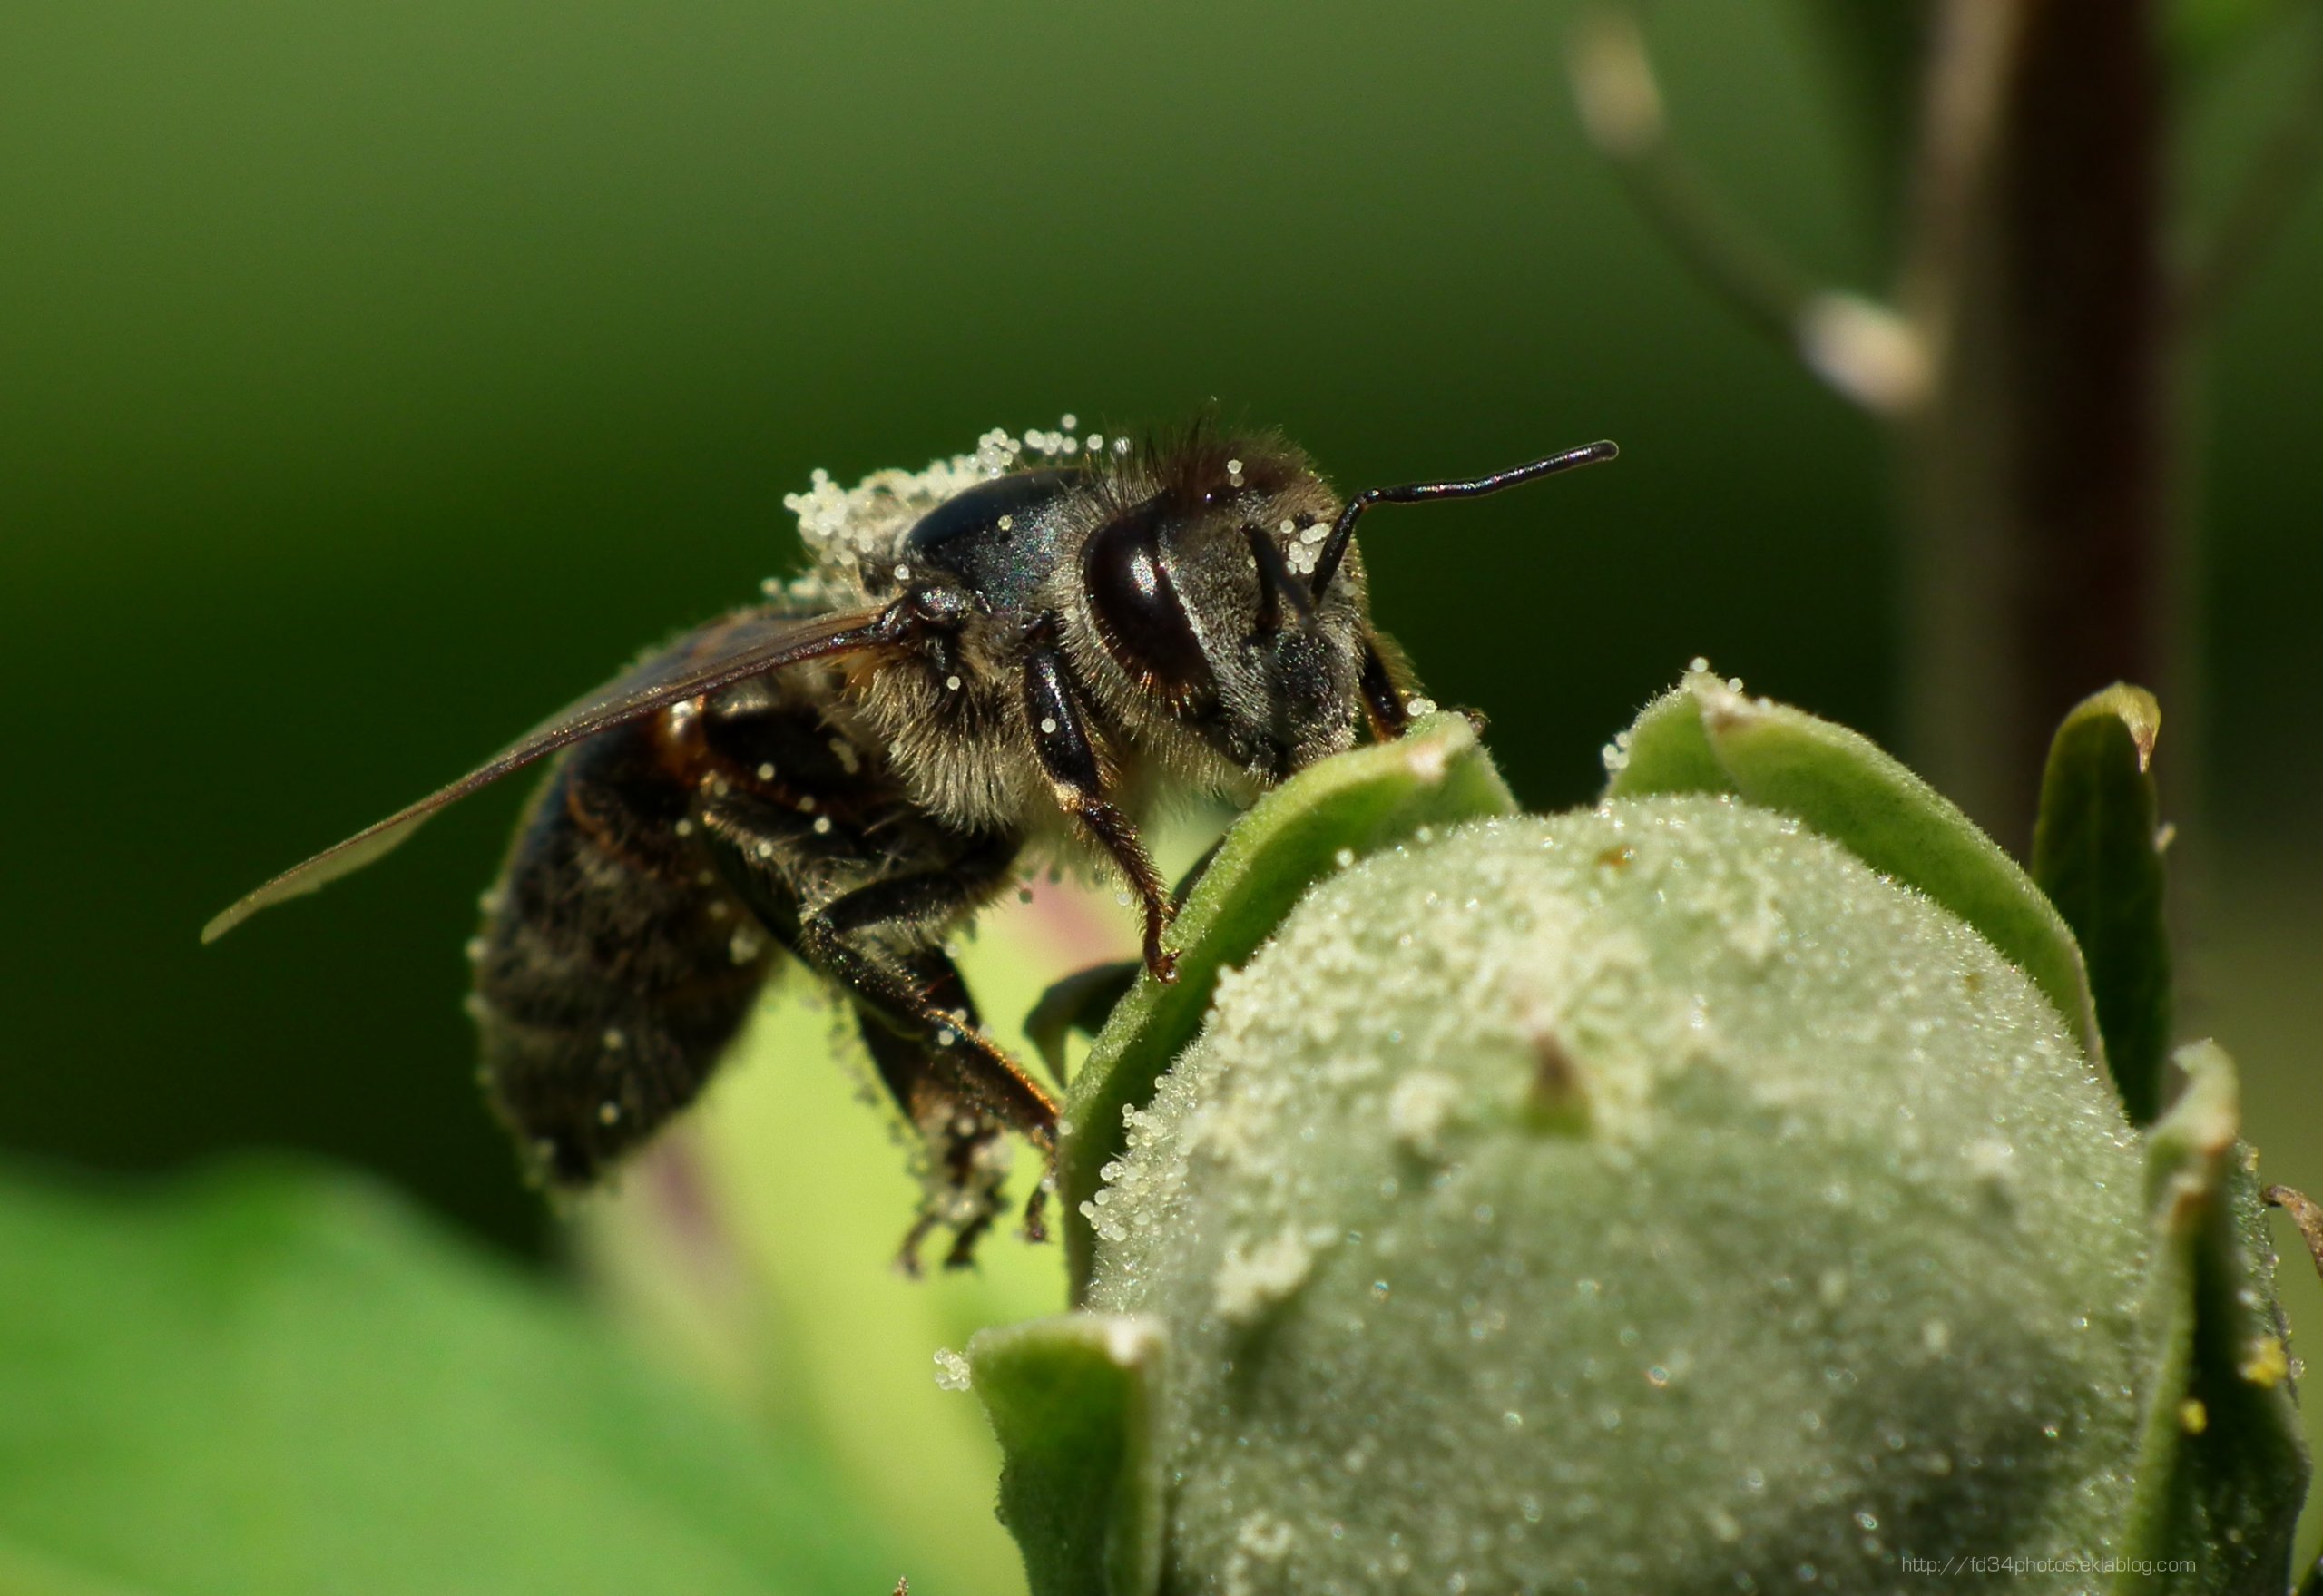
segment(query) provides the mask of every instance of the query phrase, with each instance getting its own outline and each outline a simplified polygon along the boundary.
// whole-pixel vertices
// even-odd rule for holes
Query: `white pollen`
[[[621,1111],[618,1104],[610,1100],[602,1103],[598,1111],[598,1117],[602,1124],[611,1126],[619,1120]]]
[[[961,677],[956,674],[946,675],[945,681],[945,688],[950,691],[959,691],[963,685]]]
[[[756,846],[756,855],[763,859],[773,857],[775,850],[774,846],[770,840],[761,839]]]
[[[1423,1156],[1434,1156],[1437,1148],[1437,1138],[1458,1102],[1458,1086],[1446,1076],[1424,1071],[1404,1076],[1387,1100],[1387,1116],[1392,1135],[1404,1147]]]
[[[907,564],[898,563],[894,567],[893,573],[896,580],[899,583],[909,582],[911,575],[910,568]]]
[[[1058,723],[1054,717],[1044,717],[1039,725],[1040,731],[1045,735],[1054,734],[1058,729]]]
[[[681,837],[691,837],[695,829],[694,822],[689,818],[681,818],[675,823],[674,828],[675,835]]]
[[[1243,471],[1243,462],[1238,458],[1227,461],[1227,470],[1230,475],[1238,475]]]
[[[800,813],[812,813],[816,808],[816,799],[812,794],[801,797],[797,807]]]
[[[757,769],[757,778],[762,781],[772,781],[776,773],[775,766],[770,762],[761,762]]]
[[[603,1048],[608,1051],[619,1051],[625,1045],[626,1040],[625,1033],[618,1027],[609,1027],[603,1033],[602,1041]]]
[[[1001,530],[1011,530],[1014,526],[1014,514],[1003,514],[999,519],[997,524]]]
[[[1230,1245],[1212,1278],[1214,1311],[1230,1324],[1250,1326],[1298,1290],[1311,1269],[1314,1254],[1298,1231],[1287,1227],[1279,1235],[1252,1246],[1238,1242]]]
[[[814,821],[812,828],[815,834],[820,836],[829,834],[832,828],[832,822],[828,816],[819,816]]]
[[[1073,413],[1063,413],[1061,418],[1061,426],[1067,431],[1077,430],[1077,416]]]

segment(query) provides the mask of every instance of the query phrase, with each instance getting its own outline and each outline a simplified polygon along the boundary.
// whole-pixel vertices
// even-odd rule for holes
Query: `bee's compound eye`
[[[1083,575],[1100,632],[1117,662],[1152,687],[1180,700],[1208,692],[1213,685],[1212,671],[1161,554],[1157,515],[1148,507],[1126,514],[1099,529],[1083,546]]]

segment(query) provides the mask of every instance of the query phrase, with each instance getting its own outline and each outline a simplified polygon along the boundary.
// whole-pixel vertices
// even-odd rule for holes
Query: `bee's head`
[[[1367,619],[1365,583],[1352,537],[1362,513],[1377,505],[1478,497],[1617,455],[1613,444],[1601,441],[1478,478],[1366,489],[1341,504],[1296,449],[1275,436],[1218,436],[1198,432],[1185,440],[1152,447],[1106,470],[1096,494],[1102,513],[1079,546],[1077,663],[1120,725],[1150,727],[1159,718],[1261,783],[1276,781],[1350,745],[1367,691],[1390,696],[1394,680]],[[1400,722],[1402,712],[1381,713],[1377,696],[1369,704],[1384,726]],[[1377,666],[1377,681],[1366,689],[1367,665]]]
[[[1115,709],[1165,718],[1253,778],[1270,783],[1351,745],[1367,632],[1361,570],[1350,557],[1318,601],[1309,580],[1340,504],[1298,450],[1271,436],[1198,436],[1134,456],[1108,483],[1105,514],[1080,547],[1080,591],[1091,635],[1104,656],[1092,673],[1110,687]]]

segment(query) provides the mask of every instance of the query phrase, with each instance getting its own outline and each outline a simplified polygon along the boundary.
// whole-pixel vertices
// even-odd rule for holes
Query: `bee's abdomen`
[[[693,1100],[747,1017],[774,955],[769,938],[711,871],[688,821],[689,787],[659,755],[650,724],[610,733],[580,745],[552,770],[520,830],[476,949],[475,1009],[482,1041],[482,1076],[494,1102],[542,1175],[558,1184],[584,1185]]]

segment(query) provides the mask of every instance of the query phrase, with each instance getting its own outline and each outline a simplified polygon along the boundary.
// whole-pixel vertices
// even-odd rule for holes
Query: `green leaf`
[[[2155,784],[2149,766],[2160,723],[2159,705],[2142,689],[2118,684],[2076,706],[2055,734],[2046,765],[2032,856],[2032,874],[2073,932],[2084,959],[2112,1074],[2132,1124],[2149,1125],[2160,1112],[2171,1020],[2171,957],[2163,910],[2164,876]]]
[[[1098,1191],[1102,1169],[1124,1149],[1123,1111],[1147,1102],[1154,1082],[1199,1031],[1219,970],[1239,965],[1257,949],[1310,885],[1354,858],[1393,845],[1423,827],[1515,811],[1516,804],[1464,716],[1449,713],[1429,716],[1397,742],[1365,747],[1324,761],[1263,797],[1230,831],[1188,897],[1167,941],[1178,956],[1177,981],[1166,986],[1144,974],[1119,1004],[1069,1090],[1061,1141],[1058,1179],[1073,1299],[1086,1289],[1094,1235],[1080,1208]]]
[[[1750,698],[1707,671],[1697,670],[1646,710],[1613,749],[1607,798],[1720,790],[1797,818],[1897,881],[1916,888],[1969,924],[2028,975],[2060,1009],[2093,1063],[2106,1058],[2079,948],[2057,908],[2008,854],[1926,783],[1862,735],[1769,700]]]
[[[2255,1175],[2256,1154],[2239,1139],[2239,1091],[2230,1060],[2212,1043],[2200,1042],[2178,1052],[2188,1087],[2149,1134],[2147,1190],[2156,1233],[2144,1316],[2151,1336],[2136,1492],[2122,1556],[2142,1562],[2185,1559],[2192,1572],[2116,1576],[2116,1591],[2230,1592],[2273,1596],[2288,1588],[2294,1535],[2310,1468],[2290,1384],[2287,1331],[2273,1292],[2274,1258]]]
[[[1033,1596],[1147,1596],[1159,1583],[1165,1526],[1162,1464],[1152,1439],[1164,1343],[1159,1322],[1140,1317],[1073,1313],[979,1333],[967,1346],[974,1385],[1007,1459],[1000,1485],[999,1514],[1023,1548]]]
[[[624,1173],[617,1190],[581,1204],[575,1232],[593,1296],[658,1356],[778,1428],[813,1434],[837,1488],[887,1527],[897,1567],[870,1596],[885,1596],[906,1569],[919,1596],[1023,1593],[1023,1555],[993,1513],[993,1487],[1003,1463],[985,1415],[970,1395],[939,1383],[939,1351],[962,1347],[978,1329],[1054,1312],[1066,1296],[1062,1247],[1021,1243],[1010,1211],[979,1248],[975,1268],[904,1278],[891,1260],[926,1192],[848,1010],[831,1001],[810,972],[793,968],[779,976],[705,1098]],[[1010,903],[953,950],[1001,1045],[1021,1059],[1033,1053],[1012,1022],[1033,1005],[1047,970],[1071,955],[1076,923],[1057,926],[1042,906]],[[1020,1147],[1009,1191],[1020,1202],[1044,1169]]]
[[[819,1452],[806,1435],[756,1433],[648,1367],[564,1296],[484,1260],[377,1190],[341,1176],[242,1165],[142,1196],[96,1195],[0,1181],[0,1587],[15,1596],[236,1596],[488,1592],[867,1592],[889,1591],[902,1569],[886,1537],[830,1488]]]

